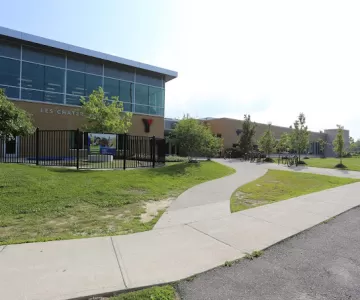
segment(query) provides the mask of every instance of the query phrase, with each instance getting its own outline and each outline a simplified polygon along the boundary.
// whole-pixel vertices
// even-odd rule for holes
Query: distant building
[[[233,147],[238,142],[242,127],[243,120],[241,120],[226,118],[202,118],[200,120],[208,124],[214,134],[223,139],[225,149]],[[310,139],[309,148],[306,152],[306,154],[317,156],[321,155],[318,139],[324,139],[329,144],[325,149],[325,155],[328,157],[332,157],[336,156],[333,150],[332,142],[335,138],[337,133],[337,129],[327,129],[322,132],[316,132],[310,131]],[[285,132],[290,133],[292,129],[288,127],[284,127],[273,125],[271,127],[276,139],[280,139],[281,134]],[[169,134],[178,121],[177,119],[171,119],[165,118],[165,137]],[[257,123],[255,138],[255,142],[258,140],[268,127],[268,125],[266,124]],[[344,130],[345,147],[349,148],[349,130]],[[180,151],[173,144],[169,144],[168,153],[170,154],[175,152],[177,153]]]

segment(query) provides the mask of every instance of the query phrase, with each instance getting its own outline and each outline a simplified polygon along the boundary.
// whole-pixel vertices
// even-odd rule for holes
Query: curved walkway
[[[220,162],[231,166],[238,170],[236,174],[201,185],[186,192],[169,208],[169,215],[173,212],[183,216],[177,219],[178,225],[122,236],[106,237],[0,246],[0,284],[1,298],[16,300],[61,300],[94,295],[176,281],[221,265],[226,261],[230,261],[244,257],[247,252],[264,249],[282,240],[309,228],[360,204],[360,182],[306,195],[272,204],[261,206],[231,214],[225,207],[232,192],[240,185],[262,175],[269,168],[286,168],[274,165],[260,165],[223,160]],[[211,205],[218,205],[224,208],[219,215]],[[342,173],[342,176],[360,177],[360,173]],[[195,211],[198,207],[205,209],[209,208],[206,215]],[[312,168],[305,171],[324,172],[334,172],[326,170],[316,170]],[[171,222],[176,225],[174,216]],[[160,221],[166,224],[166,219]],[[192,217],[185,216],[186,212]]]
[[[227,216],[231,214],[230,209],[230,198],[233,192],[239,187],[244,184],[252,181],[264,175],[268,171],[264,168],[255,168],[251,165],[245,164],[241,166],[241,170],[239,169],[240,165],[233,165],[231,161],[221,160],[217,161],[230,167],[234,167],[236,173],[225,177],[200,184],[184,192],[173,202],[154,227],[156,229],[191,223],[203,220],[219,218]]]

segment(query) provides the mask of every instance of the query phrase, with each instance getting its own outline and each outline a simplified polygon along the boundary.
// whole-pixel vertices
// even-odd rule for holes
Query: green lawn
[[[329,168],[334,168],[337,164],[341,163],[340,162],[339,158],[312,158],[304,160],[308,166],[312,167]],[[360,171],[360,157],[353,157],[351,158],[343,158],[343,163],[347,168],[347,170]]]
[[[242,186],[234,192],[231,198],[231,212],[235,212],[251,208],[262,205],[268,204],[319,191],[351,183],[357,182],[360,180],[328,176],[295,172],[274,170],[270,170],[264,175],[256,180]]]
[[[176,299],[176,295],[175,290],[172,286],[168,285],[167,286],[147,288],[147,289],[137,291],[119,295],[120,296],[113,297],[108,300],[174,300]]]
[[[50,168],[11,164],[0,164],[0,244],[5,244],[96,236],[124,234],[148,230],[152,228],[156,222],[159,215],[147,223],[141,221],[141,214],[145,212],[144,204],[148,201],[162,200],[177,196],[188,188],[203,182],[232,174],[234,170],[214,162],[202,162],[198,164],[180,163],[160,168],[122,171],[80,171],[58,168]]]

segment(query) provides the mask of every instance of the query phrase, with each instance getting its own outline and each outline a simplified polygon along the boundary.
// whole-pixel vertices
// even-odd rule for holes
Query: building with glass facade
[[[75,129],[82,126],[84,119],[79,111],[80,103],[80,97],[87,97],[101,86],[108,97],[117,96],[124,105],[124,110],[133,113],[133,124],[129,132],[131,134],[163,137],[164,133],[165,83],[177,77],[177,72],[78,47],[28,34],[0,27],[0,88],[5,89],[6,95],[18,105],[33,114],[35,125],[41,129]],[[144,131],[143,118],[152,119],[152,125],[149,132]]]

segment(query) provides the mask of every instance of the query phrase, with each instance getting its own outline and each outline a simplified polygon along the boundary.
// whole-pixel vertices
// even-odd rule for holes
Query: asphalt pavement
[[[179,283],[177,287],[181,299],[190,300],[215,300],[230,299],[239,300],[243,299],[250,300],[307,300],[360,299],[360,207],[357,207],[330,220],[266,249],[261,256],[252,260],[244,259],[230,267],[220,267]]]

